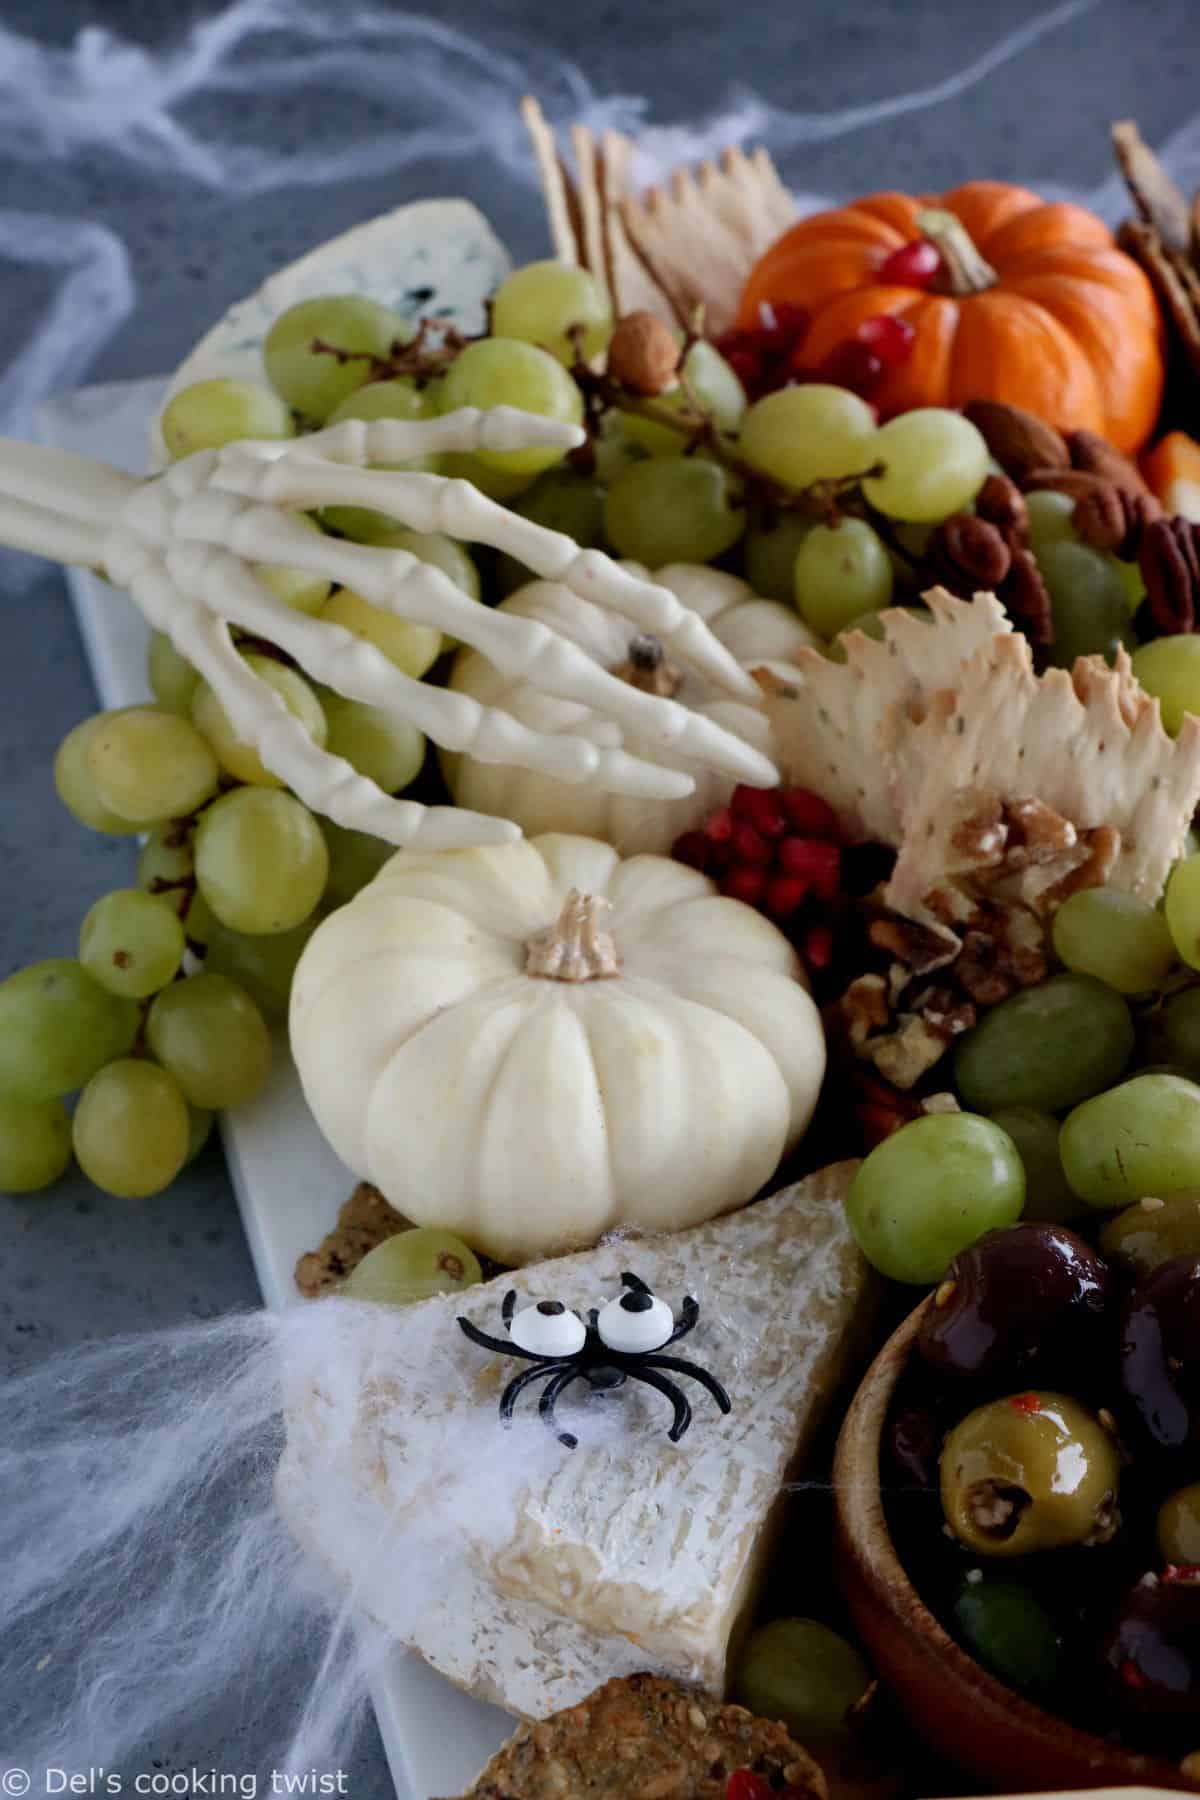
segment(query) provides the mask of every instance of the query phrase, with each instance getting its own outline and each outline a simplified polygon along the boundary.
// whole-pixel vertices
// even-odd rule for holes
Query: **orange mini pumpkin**
[[[1102,220],[1074,204],[1046,201],[1022,187],[983,181],[966,184],[935,200],[886,191],[800,221],[770,248],[752,271],[740,304],[738,324],[758,325],[760,302],[791,303],[807,309],[812,321],[801,350],[805,366],[815,367],[867,319],[878,314],[900,314],[917,330],[912,355],[884,376],[871,397],[886,415],[917,406],[960,406],[973,399],[995,399],[1029,409],[1060,428],[1096,430],[1127,453],[1142,446],[1159,413],[1164,375],[1161,320],[1151,288],[1141,269],[1118,248]],[[942,261],[931,287],[880,283],[879,271],[893,253],[924,238],[936,243]]]

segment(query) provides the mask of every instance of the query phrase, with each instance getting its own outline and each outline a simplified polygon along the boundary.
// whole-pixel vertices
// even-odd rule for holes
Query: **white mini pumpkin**
[[[802,1134],[813,1111],[825,1066],[823,1031],[793,948],[756,910],[718,895],[706,877],[669,859],[644,855],[623,862],[609,845],[578,836],[550,835],[496,848],[394,856],[365,891],[319,926],[296,968],[291,1001],[291,1043],[311,1112],[340,1157],[417,1224],[443,1226],[502,1263],[515,1264],[589,1245],[617,1226],[673,1232],[751,1200]]]
[[[449,784],[458,805],[515,821],[529,836],[548,831],[579,831],[611,843],[626,856],[640,851],[667,852],[679,834],[698,824],[729,797],[729,778],[676,757],[645,740],[626,740],[627,749],[661,765],[685,769],[697,778],[694,793],[678,801],[651,800],[563,783],[539,772],[483,763],[466,756],[442,758]],[[756,707],[721,696],[717,689],[690,670],[653,665],[654,640],[639,639],[626,621],[581,599],[559,583],[534,580],[504,601],[499,610],[544,622],[611,671],[619,672],[720,723],[769,756],[771,728]],[[680,563],[656,571],[655,578],[702,618],[745,668],[791,659],[798,648],[820,644],[791,608],[757,596],[746,581],[710,567]],[[544,732],[581,731],[602,743],[619,743],[618,731],[583,705],[558,699],[504,674],[475,651],[465,649],[456,660],[449,685]]]

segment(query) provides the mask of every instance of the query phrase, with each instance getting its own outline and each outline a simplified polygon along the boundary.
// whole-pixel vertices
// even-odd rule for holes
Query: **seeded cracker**
[[[318,1248],[299,1257],[295,1271],[295,1281],[300,1292],[310,1299],[337,1288],[370,1251],[392,1236],[410,1227],[410,1222],[394,1209],[370,1183],[361,1182],[340,1209],[335,1227],[326,1236]]]

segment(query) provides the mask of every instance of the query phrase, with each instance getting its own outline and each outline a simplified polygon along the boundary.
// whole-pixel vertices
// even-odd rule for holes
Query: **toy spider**
[[[518,1373],[507,1385],[500,1399],[500,1418],[508,1425],[521,1392],[536,1381],[549,1377],[538,1406],[541,1418],[567,1449],[576,1447],[577,1437],[558,1429],[554,1408],[558,1399],[572,1383],[583,1378],[596,1391],[614,1391],[632,1376],[668,1397],[675,1412],[668,1438],[677,1444],[690,1425],[693,1411],[683,1391],[660,1370],[696,1379],[712,1395],[722,1413],[730,1413],[732,1403],[720,1381],[695,1363],[658,1353],[691,1331],[698,1320],[699,1305],[691,1295],[684,1298],[679,1322],[639,1277],[626,1271],[620,1278],[626,1291],[599,1309],[589,1309],[587,1325],[558,1300],[542,1300],[515,1312],[517,1293],[509,1289],[502,1303],[502,1319],[509,1333],[508,1342],[484,1333],[463,1316],[457,1319],[462,1331],[473,1342],[498,1354],[523,1358],[535,1366]]]

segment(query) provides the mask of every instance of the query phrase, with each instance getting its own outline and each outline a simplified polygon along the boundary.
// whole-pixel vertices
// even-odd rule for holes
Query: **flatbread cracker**
[[[528,95],[520,102],[520,113],[530,139],[541,182],[551,237],[556,258],[565,262],[578,265],[581,260],[579,244],[573,222],[568,193],[568,182],[558,152],[554,135],[536,99]]]
[[[621,214],[621,203],[631,190],[631,172],[634,146],[629,138],[610,129],[601,135],[599,161],[605,244],[610,293],[618,317],[637,311],[647,311],[658,317],[682,324],[670,300],[642,259],[630,239]]]
[[[609,295],[600,183],[595,136],[589,128],[575,123],[569,130],[576,171],[576,195],[579,209],[582,238],[582,254],[580,260],[603,290]]]

